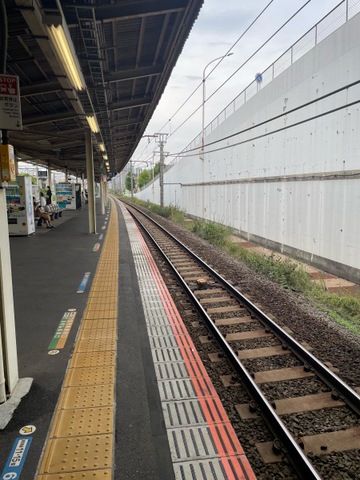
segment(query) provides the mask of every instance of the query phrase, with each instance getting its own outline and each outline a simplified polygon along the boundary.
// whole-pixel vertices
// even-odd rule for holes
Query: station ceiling
[[[120,172],[131,157],[159,101],[186,40],[205,0],[5,0],[8,22],[8,40],[6,74],[19,75],[23,130],[9,131],[10,144],[14,145],[17,156],[21,158],[30,158],[56,169],[65,170],[80,175],[86,171],[84,132],[88,125],[86,117],[95,115],[100,131],[93,134],[95,171],[97,177],[104,172],[102,145],[104,144],[111,172]],[[81,89],[75,87],[64,67],[64,63],[55,47],[51,29],[61,24],[66,36],[70,36],[83,77],[85,88]]]

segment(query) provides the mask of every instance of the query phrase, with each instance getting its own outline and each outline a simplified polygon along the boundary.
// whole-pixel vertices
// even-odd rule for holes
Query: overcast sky
[[[225,55],[229,49],[269,2],[268,0],[205,0],[203,6],[174,69],[171,77],[145,133],[151,135],[160,131],[170,134],[164,150],[171,153],[179,152],[191,142],[201,131],[201,107],[179,130],[178,128],[191,113],[202,104],[202,88],[199,88],[189,102],[175,115],[176,111],[193,91],[202,81],[204,67],[215,58]],[[262,72],[304,34],[340,3],[339,0],[311,0],[295,18],[289,23],[244,67],[238,71],[226,85],[205,104],[205,125],[217,116],[246,86],[253,81],[257,72]],[[308,0],[273,0],[272,4],[232,51],[233,55],[225,58],[206,81],[206,99],[254,53],[270,36]],[[153,140],[142,139],[133,157],[133,161],[151,160],[153,149],[159,150]],[[323,26],[324,32],[339,24],[338,16],[333,15]],[[218,62],[213,62],[206,70],[207,75]],[[147,168],[145,163],[137,163],[136,167]],[[155,161],[160,160],[157,154]]]

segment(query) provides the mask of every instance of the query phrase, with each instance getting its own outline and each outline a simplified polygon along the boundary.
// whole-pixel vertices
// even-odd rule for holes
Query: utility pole
[[[154,178],[155,162],[155,151],[153,152],[152,163],[152,192],[154,195]]]
[[[132,159],[130,162],[130,177],[131,193],[131,198],[133,198],[133,174]]]
[[[164,184],[163,180],[164,170],[164,145],[165,145],[168,134],[166,133],[157,133],[156,136],[156,141],[159,145],[160,151],[160,173],[159,177],[160,189],[160,206],[163,207],[164,205]]]

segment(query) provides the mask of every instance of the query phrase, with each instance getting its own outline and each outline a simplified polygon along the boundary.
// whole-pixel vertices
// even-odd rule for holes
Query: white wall
[[[206,154],[203,163],[196,154],[183,159],[166,172],[163,182],[171,184],[164,187],[165,204],[175,204],[192,215],[231,226],[243,236],[292,254],[348,278],[359,281],[360,265],[360,117],[358,104],[298,125],[276,133],[269,133],[360,99],[360,86],[355,86],[256,128],[252,126],[313,100],[360,79],[360,44],[359,40],[360,18],[359,13],[263,88],[208,135],[205,139],[205,145],[250,127],[249,131],[204,149],[212,150],[266,134],[265,136],[233,147]],[[138,194],[139,198],[159,203],[159,185],[156,181],[154,189],[150,186]]]

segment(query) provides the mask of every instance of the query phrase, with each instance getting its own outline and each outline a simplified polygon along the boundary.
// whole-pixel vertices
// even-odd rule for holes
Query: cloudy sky
[[[179,127],[202,103],[202,88],[199,88],[189,101],[176,113],[179,108],[196,88],[201,85],[204,67],[215,58],[224,56],[245,30],[271,0],[206,0],[195,23],[162,97],[145,133],[151,135],[160,131],[169,134],[165,150],[171,154],[179,152],[189,144],[201,131],[201,107],[180,129]],[[205,124],[209,123],[248,85],[253,81],[257,72],[262,72],[305,33],[340,3],[339,0],[311,0],[308,4],[251,60],[232,77],[205,105]],[[225,58],[206,80],[206,99],[229,77],[285,22],[302,6],[309,0],[274,0],[256,23],[236,45],[232,50],[233,55]],[[158,149],[154,141],[149,139],[142,139],[133,157],[134,162],[151,161],[153,151]],[[332,14],[330,18],[324,22],[319,30],[320,36],[340,25],[339,15]],[[206,70],[207,75],[218,62],[214,62]],[[138,167],[147,168],[145,163],[138,163]],[[159,159],[157,154],[155,161]]]

